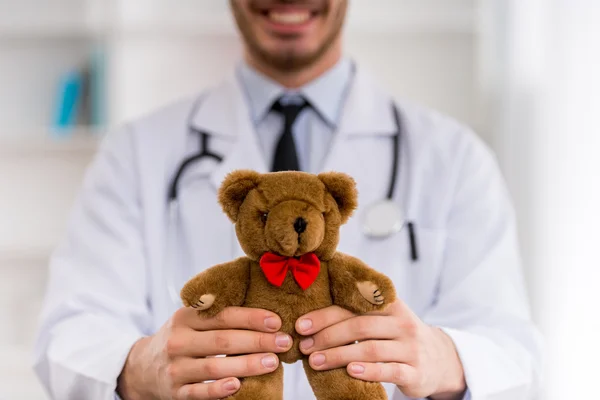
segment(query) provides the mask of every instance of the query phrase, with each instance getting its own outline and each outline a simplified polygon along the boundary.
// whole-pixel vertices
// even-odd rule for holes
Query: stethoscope
[[[412,262],[418,261],[418,251],[414,223],[407,220],[403,211],[399,204],[393,199],[400,167],[400,143],[403,130],[399,109],[394,103],[392,106],[396,128],[396,133],[392,136],[393,148],[393,154],[388,191],[385,199],[383,199],[368,206],[362,217],[362,225],[364,234],[368,237],[375,239],[385,239],[401,231],[406,226],[407,228]]]
[[[409,240],[411,261],[418,261],[418,249],[414,222],[408,221],[399,203],[393,200],[400,168],[400,143],[403,130],[400,113],[396,105],[392,104],[393,111],[396,128],[396,132],[392,137],[392,144],[393,156],[387,193],[385,198],[368,206],[362,216],[361,221],[362,229],[365,236],[375,240],[382,240],[398,233],[406,226]],[[203,160],[211,160],[221,163],[224,157],[210,150],[210,143],[211,135],[195,128],[192,123],[192,118],[197,112],[201,102],[199,100],[193,108],[188,121],[188,132],[199,136],[199,151],[183,160],[177,169],[168,190],[168,208],[169,220],[167,230],[167,236],[170,241],[167,245],[172,251],[167,250],[167,257],[178,255],[174,250],[179,243],[178,231],[179,207],[178,197],[179,191],[179,184],[186,170],[191,166]],[[180,303],[179,296],[175,289],[172,274],[168,274],[167,278],[170,296],[175,303]]]

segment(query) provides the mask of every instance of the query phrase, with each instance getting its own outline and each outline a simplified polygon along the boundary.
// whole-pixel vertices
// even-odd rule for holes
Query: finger
[[[352,312],[337,306],[331,306],[326,308],[311,312],[303,316],[296,321],[296,331],[302,335],[311,335],[325,328],[356,316]]]
[[[274,371],[279,365],[279,361],[277,356],[271,353],[263,353],[232,357],[225,357],[202,359],[196,359],[188,358],[172,365],[169,373],[172,377],[174,383],[182,385],[186,384],[190,384],[212,380],[217,380],[232,377],[236,377],[240,378],[263,375]]]
[[[203,332],[192,331],[190,330],[171,337],[167,343],[167,353],[171,358],[175,358],[179,356],[192,357],[202,357],[220,355],[229,355],[246,354],[266,352],[281,353],[289,350],[293,343],[291,336],[281,333],[276,334],[257,332],[246,330],[219,330]]]
[[[309,358],[309,363],[312,368],[316,370],[329,370],[344,367],[353,362],[399,362],[408,363],[412,361],[412,357],[409,346],[402,342],[386,340],[373,340],[336,348],[314,353]]]
[[[400,327],[395,318],[386,316],[361,316],[348,319],[326,328],[312,336],[301,341],[300,346],[300,350],[305,354],[310,354],[316,351],[328,349],[349,344],[358,341],[380,339],[396,339],[401,337],[402,333]]]
[[[369,315],[394,315],[399,317],[404,320],[415,320],[419,319],[418,317],[412,310],[404,301],[398,298],[387,307],[383,310],[379,311],[370,312]]]
[[[267,310],[239,307],[228,307],[213,317],[204,317],[192,308],[183,308],[177,311],[176,316],[176,321],[190,327],[195,330],[200,331],[204,331],[224,329],[245,329],[254,331],[269,332],[277,332],[281,327],[281,318],[276,314]]]
[[[236,393],[240,387],[240,381],[235,378],[230,378],[208,383],[201,383],[186,385],[180,388],[177,394],[177,398],[189,400],[215,400],[228,397]]]
[[[347,370],[350,376],[364,381],[373,382],[391,383],[397,385],[400,389],[413,386],[417,381],[418,374],[415,368],[406,364],[398,363],[387,363],[379,364],[373,363],[361,362],[359,363],[352,363],[348,365]]]

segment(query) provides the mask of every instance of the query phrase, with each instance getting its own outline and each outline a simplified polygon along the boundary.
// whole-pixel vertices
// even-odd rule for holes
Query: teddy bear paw
[[[383,294],[377,286],[376,284],[370,281],[365,281],[363,282],[358,282],[357,286],[360,293],[367,301],[374,305],[384,305],[385,298]]]
[[[200,297],[195,303],[191,303],[190,306],[195,309],[199,311],[203,311],[208,309],[213,305],[215,300],[215,296],[211,294],[205,294]]]

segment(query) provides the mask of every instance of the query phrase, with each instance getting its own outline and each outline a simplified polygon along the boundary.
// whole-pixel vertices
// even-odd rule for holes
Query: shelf
[[[102,131],[97,131],[85,129],[81,129],[76,131],[68,137],[61,138],[52,136],[50,132],[44,132],[16,135],[0,135],[0,157],[4,158],[29,157],[60,156],[68,154],[89,156],[95,153],[104,135]]]
[[[0,36],[1,40],[12,39],[56,39],[89,37],[93,35],[85,24],[53,24],[30,25],[0,25]]]
[[[86,10],[78,0],[60,0],[58,4],[43,2],[46,13],[36,11],[36,15],[46,15],[46,17],[32,18],[22,15],[27,6],[20,6],[16,18],[1,17],[3,0],[0,0],[0,37],[35,37],[88,36],[93,37],[114,36],[167,36],[235,35],[237,31],[233,22],[228,2],[207,0],[178,0],[176,3],[164,0],[129,0],[118,4],[111,17],[101,17],[107,12],[104,8],[99,11]],[[428,32],[475,33],[478,0],[383,0],[371,1],[364,0],[351,2],[346,29],[346,33],[351,34],[428,33]],[[56,11],[62,7],[70,12],[65,15]],[[26,0],[26,4],[39,3],[39,0]]]
[[[73,37],[85,37],[101,33],[101,29],[97,29],[97,21],[92,19],[89,13],[94,10],[88,8],[92,3],[80,0],[21,0],[17,1],[11,0],[0,0],[0,38],[4,39],[19,38],[39,38],[43,39]],[[101,15],[96,11],[95,14]]]

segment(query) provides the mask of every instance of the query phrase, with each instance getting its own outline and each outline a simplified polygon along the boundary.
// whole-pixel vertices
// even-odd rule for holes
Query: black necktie
[[[293,126],[297,118],[301,112],[308,104],[303,98],[301,103],[283,104],[280,99],[273,105],[272,109],[277,112],[281,113],[284,118],[284,128],[277,145],[274,158],[272,172],[283,171],[299,171],[300,169],[297,153],[292,131]]]

